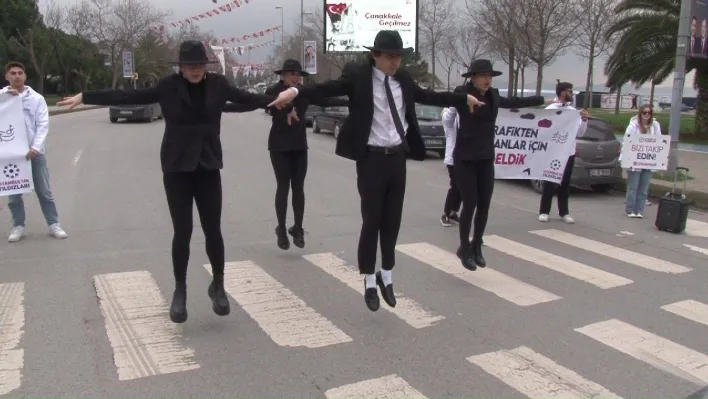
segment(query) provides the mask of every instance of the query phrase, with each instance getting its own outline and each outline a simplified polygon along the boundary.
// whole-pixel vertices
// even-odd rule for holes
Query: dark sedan
[[[622,181],[622,170],[618,158],[620,154],[621,144],[617,139],[608,123],[600,119],[589,118],[587,130],[576,138],[577,142],[574,166],[571,178],[571,186],[588,186],[596,192],[608,192],[614,184]],[[542,185],[540,181],[532,180],[531,185],[538,192],[542,192]]]
[[[442,108],[433,106],[422,105],[416,104],[416,113],[424,145],[427,151],[435,152],[444,158],[446,142],[441,118]]]
[[[109,118],[110,122],[115,123],[120,119],[125,119],[128,121],[141,121],[150,122],[155,119],[162,119],[163,117],[160,105],[157,102],[152,104],[144,105],[118,105],[109,107]]]
[[[313,115],[312,120],[312,131],[315,133],[319,133],[324,130],[325,131],[331,131],[335,138],[338,138],[341,126],[343,125],[349,113],[348,107],[343,106],[337,106],[333,107],[325,107],[319,112]]]

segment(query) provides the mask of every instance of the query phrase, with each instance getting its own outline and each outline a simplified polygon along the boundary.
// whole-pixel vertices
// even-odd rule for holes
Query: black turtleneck
[[[187,88],[192,106],[197,117],[195,122],[199,123],[203,123],[207,120],[207,116],[205,111],[206,95],[206,78],[197,83],[192,83],[185,79],[184,78],[184,83]]]

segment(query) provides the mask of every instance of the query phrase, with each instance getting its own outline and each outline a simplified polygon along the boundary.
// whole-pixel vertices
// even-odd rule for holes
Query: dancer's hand
[[[467,97],[467,104],[470,110],[470,112],[474,112],[474,107],[477,106],[485,105],[485,103],[478,100],[473,96],[468,94]]]
[[[64,99],[56,103],[57,106],[67,106],[70,110],[81,104],[83,98],[81,93],[78,94],[70,97],[64,97]]]
[[[585,109],[581,109],[580,112],[581,118],[583,121],[587,121],[589,117],[589,114],[587,110]]]
[[[274,106],[278,109],[281,109],[291,102],[297,95],[297,91],[291,88],[280,92],[276,99],[267,106],[270,107]]]
[[[293,122],[298,122],[299,120],[298,116],[297,115],[296,109],[294,106],[291,111],[291,112],[288,113],[288,117],[287,119],[288,125],[292,125]]]

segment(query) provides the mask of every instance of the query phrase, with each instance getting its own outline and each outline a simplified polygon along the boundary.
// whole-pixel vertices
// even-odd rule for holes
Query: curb
[[[104,106],[97,106],[92,105],[88,106],[83,107],[70,110],[68,108],[51,110],[49,112],[49,116],[62,115],[62,114],[73,113],[91,110],[102,108],[104,108]]]
[[[704,209],[708,209],[708,193],[687,188],[685,193],[687,198],[692,201],[691,208]],[[654,183],[651,183],[649,188],[648,197],[657,200],[662,197],[667,193],[671,191],[671,185],[667,185]],[[617,195],[623,195],[626,191],[626,180],[624,180],[620,183],[616,184],[612,189],[617,192]]]

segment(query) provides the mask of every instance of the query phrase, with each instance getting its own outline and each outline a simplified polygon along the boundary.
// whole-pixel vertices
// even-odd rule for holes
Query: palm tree
[[[617,43],[605,66],[605,73],[608,78],[606,86],[613,91],[628,83],[634,84],[637,88],[648,82],[659,84],[666,80],[674,69],[681,0],[622,0],[614,11],[621,17],[606,31],[606,38]],[[694,85],[698,92],[698,100],[696,112],[696,137],[708,138],[708,61],[704,60],[689,59],[686,72],[696,69]]]

